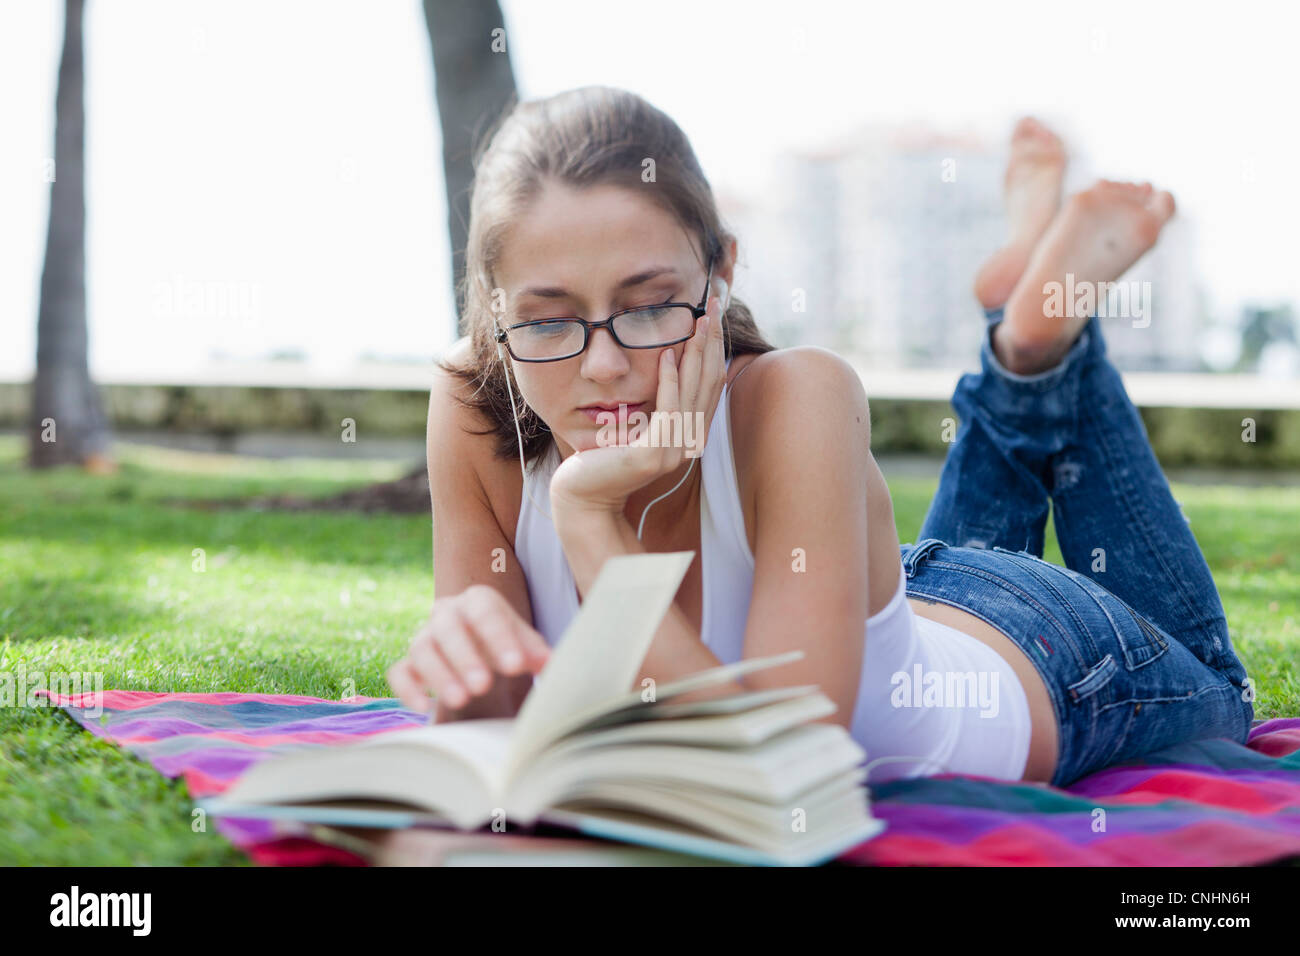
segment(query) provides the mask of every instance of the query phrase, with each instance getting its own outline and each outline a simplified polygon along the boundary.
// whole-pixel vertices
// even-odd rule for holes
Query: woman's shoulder
[[[744,430],[752,437],[768,415],[785,409],[787,414],[802,410],[809,414],[833,413],[839,403],[835,400],[859,397],[865,402],[865,393],[858,373],[849,362],[839,355],[823,347],[807,345],[774,350],[733,360],[729,384],[732,430]],[[845,401],[841,407],[848,409],[852,403]]]
[[[517,459],[503,459],[497,453],[497,439],[495,430],[484,412],[467,404],[474,390],[467,380],[435,363],[434,381],[431,388],[428,435],[428,451],[431,476],[434,456],[442,456],[473,477],[480,486],[503,533],[514,527],[518,517],[518,504],[522,491],[522,482]],[[467,336],[458,340],[442,356],[446,364],[461,368],[468,368],[472,358],[470,340]]]
[[[469,338],[465,337],[456,342],[433,367],[433,380],[431,384],[429,414],[429,441],[438,441],[438,448],[430,447],[431,452],[442,448],[462,454],[473,451],[475,460],[486,443],[474,432],[481,431],[488,421],[481,411],[470,406],[471,386],[466,377],[452,372],[449,368],[466,369],[470,366]]]
[[[733,360],[728,390],[730,434],[739,490],[748,529],[756,527],[757,483],[753,478],[765,470],[771,471],[777,457],[787,456],[800,439],[827,434],[840,435],[843,441],[864,427],[869,441],[869,410],[862,381],[853,366],[840,355],[819,346],[796,346],[743,357],[748,360],[737,370],[738,359]],[[817,455],[817,449],[810,449],[810,457]]]

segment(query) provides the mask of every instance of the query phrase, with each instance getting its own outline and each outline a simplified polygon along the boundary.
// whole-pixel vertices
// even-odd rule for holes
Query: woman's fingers
[[[521,618],[505,597],[491,587],[479,584],[457,596],[436,603],[429,620],[413,640],[407,657],[393,666],[388,675],[390,685],[407,706],[423,711],[428,710],[430,690],[450,709],[461,709],[475,697],[485,694],[494,687],[496,674],[511,675],[541,671],[551,652],[543,637]]]
[[[463,593],[462,614],[493,659],[500,674],[514,675],[528,671],[536,673],[549,657],[550,649],[541,635],[524,620],[500,592],[488,586],[476,586]]]
[[[723,336],[721,302],[720,297],[712,296],[708,301],[706,314],[708,326],[687,343],[696,347],[696,356],[692,361],[698,361],[692,382],[686,382],[683,374],[682,401],[683,410],[698,411],[708,411],[712,406],[710,399],[715,391],[720,393],[725,374],[725,344]]]
[[[696,408],[704,361],[704,348],[708,340],[706,321],[712,326],[712,299],[706,314],[697,320],[694,334],[685,344],[680,362],[679,379],[680,408],[684,412],[688,413]]]
[[[436,641],[419,641],[412,646],[408,658],[411,670],[419,682],[419,692],[427,698],[430,691],[438,698],[454,709],[464,706],[473,696],[472,690],[461,681],[448,661],[441,653]]]
[[[656,399],[656,410],[672,411],[679,408],[679,367],[672,347],[663,350],[660,357],[658,388]]]
[[[637,433],[637,443],[660,449],[664,445],[663,436],[668,429],[672,414],[679,411],[681,402],[680,396],[679,373],[673,350],[669,347],[661,353],[655,409],[650,418]]]
[[[491,658],[496,669],[502,674],[513,675],[520,673],[526,666],[518,635],[513,627],[508,615],[502,608],[503,601],[493,600],[501,597],[498,592],[489,588],[484,591],[474,588],[466,592],[462,608],[462,616]]]
[[[695,407],[705,413],[706,430],[719,401],[726,374],[724,331],[722,327],[721,300],[716,298],[710,302],[710,312],[711,318],[708,339],[705,350],[702,390]]]
[[[430,700],[419,678],[414,671],[409,656],[393,664],[389,669],[386,675],[389,685],[404,706],[416,711],[427,712],[430,708]]]
[[[438,652],[451,670],[455,678],[472,694],[481,694],[490,689],[492,682],[491,669],[480,653],[475,641],[471,635],[471,627],[459,609],[453,609],[457,618],[437,639],[436,644]]]

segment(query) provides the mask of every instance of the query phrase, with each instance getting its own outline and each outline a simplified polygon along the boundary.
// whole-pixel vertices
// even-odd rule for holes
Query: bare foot
[[[1005,303],[1025,269],[1035,247],[1057,212],[1066,160],[1065,150],[1060,138],[1033,118],[1020,119],[1012,135],[1010,156],[1004,180],[1004,198],[1011,234],[1011,239],[980,268],[975,281],[975,294],[985,309],[995,309]]]
[[[1054,366],[1068,351],[1092,313],[1075,315],[1074,301],[1064,301],[1061,289],[1081,289],[1117,279],[1153,246],[1162,228],[1175,211],[1174,198],[1167,192],[1154,190],[1149,183],[1132,184],[1103,181],[1069,199],[1035,249],[1022,278],[1007,301],[1003,321],[994,327],[993,344],[995,353],[1006,368],[1019,374],[1032,374]]]

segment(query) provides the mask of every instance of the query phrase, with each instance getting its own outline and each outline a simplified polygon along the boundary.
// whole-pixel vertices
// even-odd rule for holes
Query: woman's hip
[[[1023,552],[952,547],[934,538],[900,547],[909,595],[959,607],[994,626],[1024,652],[1040,675],[1050,697],[1059,729],[1057,768],[1051,783],[1060,787],[1100,767],[1189,740],[1216,737],[1245,741],[1254,715],[1248,694],[1092,579]]]

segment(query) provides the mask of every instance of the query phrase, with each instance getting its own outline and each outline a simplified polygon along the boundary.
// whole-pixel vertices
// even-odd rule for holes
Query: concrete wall
[[[428,391],[403,388],[270,387],[249,385],[166,385],[109,384],[100,387],[113,427],[124,433],[164,433],[181,444],[254,453],[269,443],[291,445],[293,435],[339,438],[345,419],[354,419],[358,445],[367,444],[374,451],[416,448],[425,431]],[[1270,469],[1300,469],[1300,408],[1201,408],[1148,405],[1139,407],[1153,446],[1162,465]],[[873,448],[880,453],[945,453],[944,420],[956,418],[948,402],[929,398],[872,398]],[[0,382],[0,430],[24,429],[30,406],[30,384]],[[1255,442],[1242,441],[1243,421],[1246,417],[1255,421]]]

